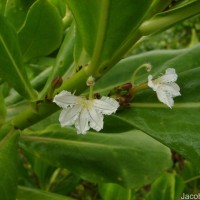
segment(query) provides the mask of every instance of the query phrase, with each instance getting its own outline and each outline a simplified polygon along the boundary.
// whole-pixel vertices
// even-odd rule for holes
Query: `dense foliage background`
[[[85,200],[158,200],[177,200],[186,195],[200,193],[200,131],[200,96],[199,92],[200,82],[200,43],[200,0],[122,0],[86,0],[0,0],[0,7],[0,184],[0,199],[5,200],[70,200],[74,199]],[[67,90],[78,95],[88,96],[89,91],[85,81],[91,74],[96,80],[94,91],[96,98],[100,95],[110,96],[122,102],[121,107],[115,115],[105,117],[103,130],[98,133],[91,130],[85,135],[78,135],[74,127],[61,127],[58,120],[60,112],[59,107],[52,102],[53,97],[63,90]],[[152,89],[142,87],[147,81],[148,73],[142,70],[137,74],[133,88],[134,94],[129,101],[124,103],[129,91],[121,89],[125,83],[130,83],[133,72],[140,66],[147,63],[152,65],[151,75],[158,77],[168,68],[175,68],[178,75],[178,84],[181,89],[181,96],[175,99],[175,106],[171,109],[160,103]],[[55,80],[60,80],[64,81],[57,87]]]

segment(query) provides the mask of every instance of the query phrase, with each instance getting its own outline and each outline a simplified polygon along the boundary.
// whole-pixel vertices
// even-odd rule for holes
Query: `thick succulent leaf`
[[[62,21],[58,11],[53,5],[46,0],[38,0],[31,6],[27,14],[26,20],[25,21],[18,34],[19,36],[20,45],[24,59],[26,62],[30,59],[35,57],[47,55],[56,49],[60,45],[62,37]]]
[[[30,200],[75,200],[75,199],[68,197],[64,196],[49,192],[44,191],[31,188],[29,188],[20,186],[18,187],[17,200],[25,200],[29,199]]]
[[[35,94],[27,77],[27,75],[23,65],[21,53],[18,42],[17,35],[12,26],[7,21],[4,17],[0,16],[0,66],[1,64],[0,71],[0,76],[6,81],[13,87],[17,90],[19,94],[25,97],[30,99],[34,99],[35,98]]]
[[[131,200],[131,189],[127,189],[117,184],[109,183],[104,183],[99,185],[99,191],[102,198],[102,200]]]
[[[132,45],[131,41],[135,36],[135,31],[137,27],[138,27],[152,2],[152,0],[147,1],[143,0],[138,1],[136,0],[126,0],[122,1],[114,0],[102,0],[96,1],[90,0],[86,1],[72,0],[66,0],[74,16],[82,41],[84,47],[92,59],[92,65],[97,65],[94,67],[99,67],[100,63],[110,61],[113,56],[123,49],[128,40],[128,46],[123,51],[124,54]],[[116,59],[119,60],[120,56]]]
[[[168,148],[158,142],[142,132],[137,130],[116,134],[89,133],[86,135],[77,135],[73,129],[62,128],[58,125],[49,128],[41,132],[36,131],[35,135],[21,136],[21,147],[25,148],[27,151],[31,152],[42,159],[54,165],[65,167],[71,171],[90,181],[97,182],[112,182],[131,187],[138,187],[149,183],[161,173],[162,171],[167,169],[171,164],[170,152]]]
[[[17,149],[18,133],[10,129],[10,127],[5,127],[7,128],[2,128],[0,132],[1,136],[1,138],[3,134],[4,136],[0,141],[0,189],[1,199],[6,200],[14,200],[15,198],[16,193],[17,189],[17,178],[18,174],[17,167],[18,169]]]

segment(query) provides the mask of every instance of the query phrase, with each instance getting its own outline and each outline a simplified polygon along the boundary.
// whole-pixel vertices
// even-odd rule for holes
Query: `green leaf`
[[[13,28],[7,21],[4,17],[0,16],[0,55],[1,53],[0,60],[0,76],[5,80],[13,87],[18,91],[18,93],[24,97],[31,99],[35,99],[35,93],[32,88],[29,81],[28,80],[26,72],[23,65],[22,58],[18,42],[17,35]]]
[[[4,1],[2,13],[12,24],[15,28],[18,31],[22,25],[26,17],[26,15],[28,10],[31,5],[35,0],[28,0],[30,1],[24,0],[5,0],[7,1],[2,0]]]
[[[18,170],[17,172],[18,165],[17,150],[18,132],[14,132],[10,127],[6,127],[6,128],[1,129],[0,134],[1,138],[3,136],[5,137],[0,140],[0,189],[1,199],[6,200],[14,200],[16,195],[17,187],[17,180]]]
[[[157,199],[162,200],[171,200],[180,199],[182,192],[183,192],[184,184],[183,180],[173,174],[166,173],[161,176],[152,184],[150,193],[148,195],[147,200],[153,200]]]
[[[56,8],[50,3],[46,0],[38,0],[31,6],[27,14],[26,20],[25,21],[18,34],[19,36],[20,45],[25,62],[26,61],[30,60],[31,58],[48,55],[49,54],[55,50],[60,45],[62,37],[62,21],[60,16]]]
[[[26,199],[33,200],[75,200],[75,199],[68,197],[64,196],[49,192],[44,191],[31,188],[28,188],[20,186],[18,188],[17,199],[20,200],[28,200]]]
[[[83,178],[95,182],[101,182],[101,181],[117,183],[129,187],[139,187],[148,183],[149,183],[163,171],[167,169],[171,164],[171,158],[169,149],[145,134],[143,132],[135,130],[118,134],[99,134],[89,133],[86,135],[77,135],[73,129],[60,128],[60,126],[53,126],[41,132],[37,131],[34,133],[38,136],[25,136],[21,137],[21,147],[53,165],[65,167],[76,174],[80,175]]]
[[[158,72],[153,74],[157,75],[162,72],[167,68],[171,67],[175,68],[178,73],[195,68],[200,67],[200,59],[199,55],[200,47],[200,43],[192,48],[185,49],[187,50],[178,56],[162,64],[162,65],[159,70],[156,71]]]
[[[131,189],[126,189],[123,187],[119,185],[110,183],[103,183],[105,184],[100,184],[99,188],[100,194],[102,198],[102,200],[131,200]]]
[[[122,1],[114,0],[102,0],[96,1],[90,0],[86,1],[72,0],[66,0],[74,16],[79,32],[81,36],[82,43],[91,58],[91,67],[94,71],[97,67],[102,68],[97,72],[102,73],[110,67],[110,64],[108,67],[108,62],[115,60],[116,63],[126,51],[133,45],[133,41],[135,37],[139,38],[138,37],[136,29],[141,23],[143,18],[152,2],[152,0],[147,1],[145,0],[138,1],[136,0],[126,0]],[[101,63],[103,66],[100,67]]]

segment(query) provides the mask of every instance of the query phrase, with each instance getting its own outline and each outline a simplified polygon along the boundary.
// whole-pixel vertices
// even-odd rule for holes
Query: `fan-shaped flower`
[[[174,82],[176,81],[178,77],[174,68],[168,68],[163,76],[160,77],[154,80],[152,80],[152,75],[149,75],[148,78],[148,86],[152,88],[156,93],[159,100],[160,101],[165,104],[169,107],[171,108],[174,104],[174,102],[173,98],[181,95],[180,92],[180,87]]]
[[[114,99],[107,97],[104,96],[100,99],[95,99],[89,100],[85,98],[80,96],[76,96],[67,91],[62,91],[62,92],[55,96],[53,100],[57,105],[63,108],[60,115],[59,120],[61,124],[62,127],[66,126],[75,125],[76,129],[77,129],[77,133],[81,133],[84,134],[91,128],[97,131],[100,131],[103,127],[103,115],[110,115],[113,113],[115,113],[119,106],[119,103]]]

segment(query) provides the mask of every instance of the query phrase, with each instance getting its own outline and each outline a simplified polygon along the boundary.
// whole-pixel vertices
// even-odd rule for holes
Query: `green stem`
[[[63,81],[63,83],[60,88],[56,89],[54,93],[54,95],[64,90],[67,90],[73,92],[75,91],[77,95],[78,94],[79,94],[85,90],[87,85],[86,84],[87,78],[88,80],[88,75],[84,67],[83,69],[76,73],[70,78]]]
[[[89,99],[92,100],[93,98],[93,86],[90,86]]]
[[[59,107],[58,108],[55,104],[46,102],[42,102],[35,105],[36,107],[34,108],[30,105],[27,109],[12,119],[10,122],[15,128],[23,130],[23,129],[27,128],[32,125],[45,118],[49,116],[54,112],[58,111]]]
[[[137,86],[133,86],[130,92],[133,97],[137,92],[148,88],[148,84],[147,83],[143,83]]]
[[[102,5],[100,13],[100,17],[99,21],[100,23],[98,27],[97,34],[97,39],[94,47],[94,51],[91,62],[88,68],[88,76],[92,74],[97,68],[97,67],[99,64],[100,59],[104,43],[103,41],[104,41],[105,36],[107,28],[107,24],[108,20],[107,19],[109,15],[109,11],[110,1],[106,0],[102,0]]]
[[[25,129],[43,119],[49,116],[55,112],[59,110],[59,107],[55,104],[51,102],[36,102],[35,107],[34,109],[31,105],[27,108],[27,109],[15,117],[10,121],[13,126],[19,129]],[[84,69],[82,69],[82,70],[75,74],[71,78],[64,81],[61,87],[56,90],[55,89],[54,95],[59,92],[63,90],[74,91],[76,91],[76,94],[79,94],[85,90],[87,86],[86,85],[86,81],[88,78],[87,74],[86,74]]]
[[[148,71],[152,70],[151,69],[151,65],[147,63],[145,64],[143,64],[136,69],[133,74],[131,78],[131,81],[134,87],[135,84],[135,79],[137,74],[140,70],[144,68]]]

